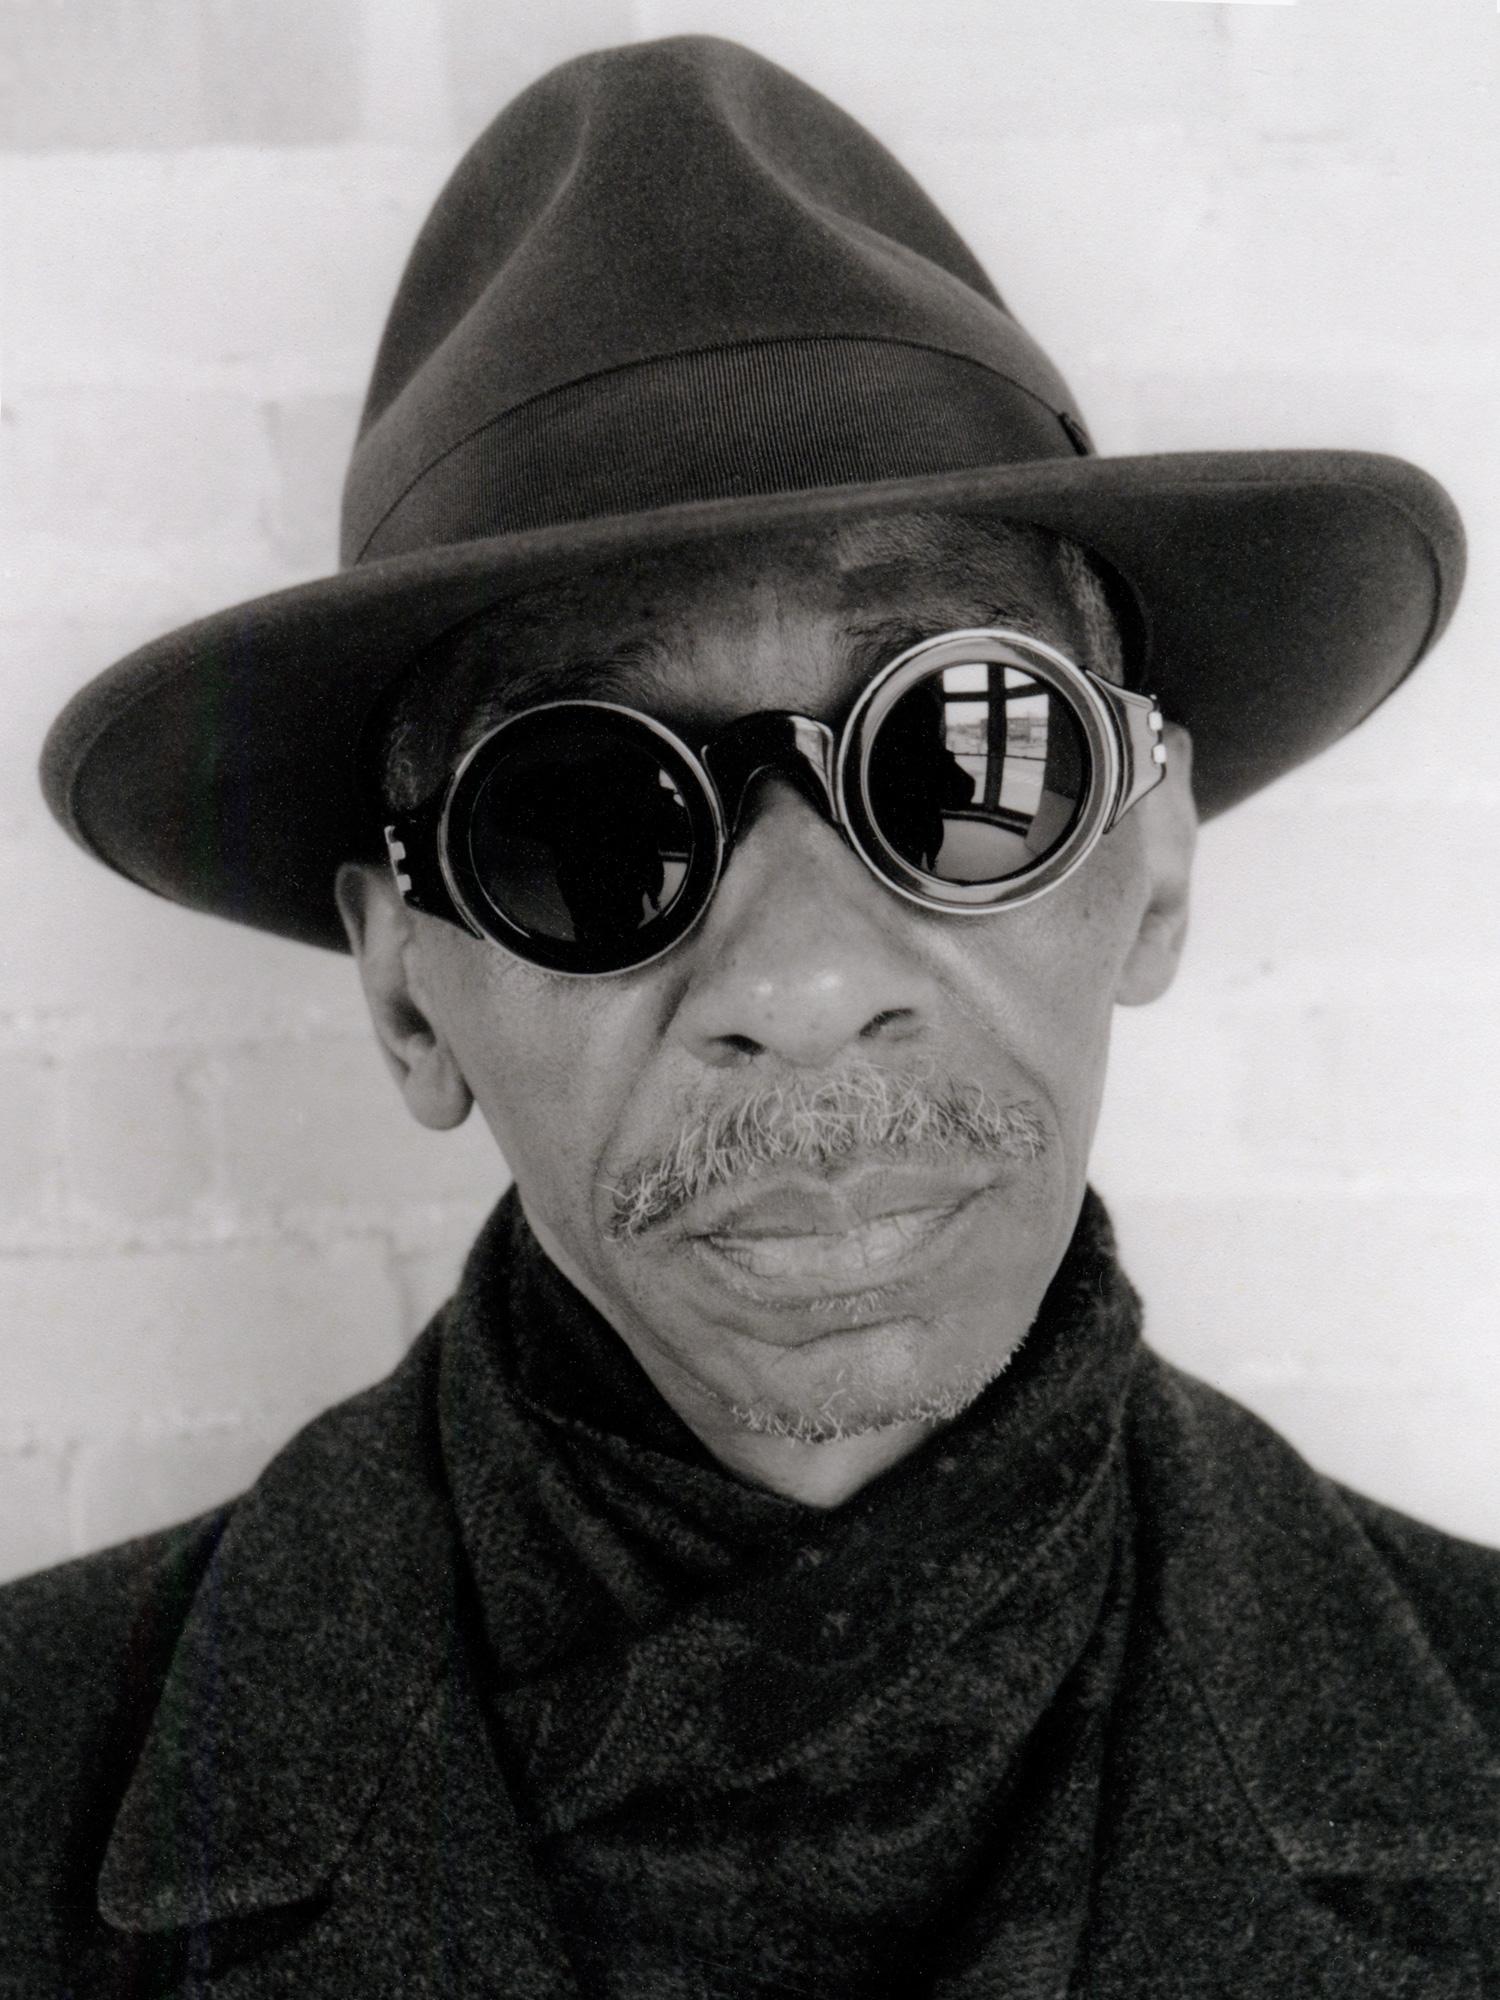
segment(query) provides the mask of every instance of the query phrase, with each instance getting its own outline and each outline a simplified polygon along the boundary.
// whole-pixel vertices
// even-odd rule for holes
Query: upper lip
[[[955,1208],[989,1184],[994,1171],[948,1163],[942,1166],[874,1164],[852,1165],[831,1176],[783,1170],[741,1181],[698,1198],[676,1218],[676,1230],[687,1237],[726,1237],[842,1235],[878,1219],[893,1215]]]

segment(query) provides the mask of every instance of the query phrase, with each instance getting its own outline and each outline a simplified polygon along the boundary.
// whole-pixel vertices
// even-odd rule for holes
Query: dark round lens
[[[866,780],[869,815],[878,833],[900,859],[925,875],[962,886],[1001,881],[1035,866],[1063,842],[1076,820],[1086,786],[1088,750],[1072,705],[1043,682],[1017,667],[997,662],[971,662],[940,667],[905,691],[879,723],[870,751]]]
[[[499,916],[530,939],[596,951],[603,961],[629,963],[642,935],[673,911],[692,868],[697,844],[694,817],[683,794],[687,775],[676,772],[648,730],[624,717],[596,718],[566,707],[537,716],[504,731],[464,802],[463,873]]]

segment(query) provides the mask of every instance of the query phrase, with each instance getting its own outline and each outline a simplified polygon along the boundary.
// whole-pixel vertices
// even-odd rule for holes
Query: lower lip
[[[697,1258],[733,1290],[764,1305],[794,1308],[856,1298],[867,1305],[918,1275],[946,1245],[955,1223],[977,1209],[978,1194],[948,1206],[904,1211],[871,1220],[846,1232],[809,1235],[712,1235],[691,1239]]]

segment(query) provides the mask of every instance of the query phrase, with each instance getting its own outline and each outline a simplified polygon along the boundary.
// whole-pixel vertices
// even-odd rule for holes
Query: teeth
[[[949,1210],[926,1210],[877,1218],[843,1233],[800,1236],[716,1236],[710,1240],[748,1274],[769,1279],[794,1277],[858,1277],[899,1257],[932,1231],[948,1215]]]

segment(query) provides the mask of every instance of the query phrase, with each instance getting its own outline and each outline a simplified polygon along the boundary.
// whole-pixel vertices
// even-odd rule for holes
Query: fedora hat
[[[1139,616],[1131,676],[1193,733],[1199,810],[1218,813],[1345,734],[1399,685],[1446,625],[1462,582],[1463,532],[1444,490],[1414,466],[1383,455],[1319,450],[1098,457],[1069,388],[921,189],[860,125],[784,71],[735,44],[694,36],[627,46],[566,63],[502,111],[457,167],[415,244],[382,338],[345,487],[339,572],[198,620],[131,654],[77,694],[49,732],[41,766],[48,803],[75,839],[114,870],[175,901],[301,940],[342,945],[331,885],[340,860],[371,851],[371,813],[356,754],[362,725],[388,686],[441,633],[488,606],[581,566],[780,525],[790,529],[908,509],[960,510],[1042,527],[1081,542],[1126,588]]]

